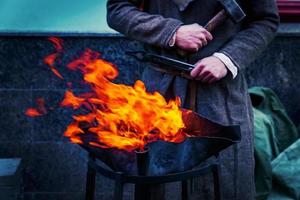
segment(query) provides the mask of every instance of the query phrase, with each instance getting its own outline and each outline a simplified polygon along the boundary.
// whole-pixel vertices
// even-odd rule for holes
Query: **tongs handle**
[[[194,65],[178,60],[163,56],[155,54],[149,53],[142,51],[128,51],[125,53],[134,57],[138,60],[146,62],[149,62],[160,65],[160,67],[165,69],[166,70],[171,70],[169,71],[175,70],[180,72],[189,73],[194,67]]]

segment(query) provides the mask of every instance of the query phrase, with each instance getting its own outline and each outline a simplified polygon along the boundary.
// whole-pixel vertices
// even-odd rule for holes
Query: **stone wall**
[[[0,36],[0,125],[1,129],[0,138],[0,157],[22,157],[25,168],[23,174],[25,189],[25,200],[50,200],[54,199],[73,200],[80,200],[84,199],[87,153],[77,146],[70,143],[62,136],[65,127],[71,120],[70,115],[71,111],[56,107],[45,116],[33,119],[25,116],[24,112],[27,108],[35,105],[35,98],[44,97],[48,106],[56,105],[62,98],[66,88],[65,83],[74,80],[78,80],[78,76],[62,67],[58,67],[66,80],[61,80],[56,77],[43,62],[43,57],[54,51],[53,45],[43,37]],[[265,86],[274,89],[281,99],[295,122],[300,124],[300,88],[299,78],[300,74],[300,40],[296,37],[278,37],[261,57],[246,70],[250,86]],[[139,44],[127,40],[122,37],[64,37],[64,44],[66,55],[62,57],[62,66],[80,53],[87,47],[101,52],[103,58],[116,64],[121,72],[117,81],[122,83],[133,84],[140,76],[145,64],[137,62],[123,53],[127,50],[139,48]],[[111,199],[112,187],[112,181],[98,177],[97,188],[97,196],[101,199]],[[81,83],[74,84],[74,90],[85,90]],[[133,187],[127,187],[126,197],[130,199],[129,193]]]

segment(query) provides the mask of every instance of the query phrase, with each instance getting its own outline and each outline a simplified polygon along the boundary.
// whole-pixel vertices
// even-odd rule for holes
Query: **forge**
[[[89,159],[87,177],[86,200],[93,200],[95,189],[95,177],[97,173],[115,180],[115,200],[122,199],[123,187],[125,183],[135,184],[135,200],[149,200],[158,192],[152,190],[155,185],[169,182],[182,181],[182,198],[187,199],[187,180],[212,172],[215,180],[215,199],[220,199],[219,184],[219,164],[217,159],[198,169],[193,169],[211,157],[217,157],[220,151],[240,141],[240,126],[225,126],[212,121],[190,110],[181,108],[181,102],[179,96],[167,101],[159,92],[149,93],[142,81],[137,80],[133,86],[118,84],[113,82],[118,75],[118,70],[116,66],[100,58],[100,53],[87,49],[80,57],[75,59],[66,66],[73,72],[80,72],[84,83],[90,89],[81,93],[75,93],[70,86],[67,90],[59,106],[72,108],[75,112],[72,116],[73,121],[69,124],[64,134],[72,142],[80,146],[89,152]],[[62,41],[57,38],[49,38],[55,45],[56,51],[44,58],[44,62],[49,66],[51,71],[60,79],[65,79],[55,65],[63,51]],[[38,108],[29,108],[25,114],[31,116],[42,116],[48,113],[44,100],[40,99],[37,103]]]
[[[88,144],[92,141],[98,141],[93,134],[83,134],[80,136],[83,143],[80,145],[89,152],[89,164],[87,177],[86,200],[94,200],[95,184],[95,178],[98,173],[115,181],[114,200],[121,200],[123,197],[123,185],[127,183],[135,184],[135,200],[148,200],[157,198],[157,185],[172,182],[176,182],[180,181],[182,185],[182,190],[181,194],[183,200],[188,199],[187,181],[192,179],[209,173],[213,174],[214,184],[214,199],[218,200],[222,198],[220,190],[220,168],[218,160],[218,155],[220,151],[240,141],[240,126],[223,126],[213,122],[193,112],[183,110],[183,116],[184,122],[186,126],[186,131],[190,136],[182,142],[177,143],[162,141],[157,141],[150,143],[142,150],[138,150],[129,152],[123,150],[98,148]],[[215,157],[212,162],[204,163],[210,157]],[[200,168],[194,168],[202,163]]]
[[[98,138],[96,138],[94,134],[87,134],[85,133],[79,136],[83,142],[81,146],[98,159],[107,165],[110,169],[128,174],[129,175],[144,175],[153,176],[166,175],[172,173],[182,172],[191,169],[207,159],[208,158],[216,155],[222,150],[235,143],[240,141],[240,130],[239,126],[223,126],[213,122],[193,112],[183,110],[183,117],[186,127],[186,131],[190,136],[182,142],[178,143],[164,141],[160,140],[147,144],[146,148],[142,150],[138,149],[130,152],[113,148],[99,148],[89,144],[92,142],[99,142]]]

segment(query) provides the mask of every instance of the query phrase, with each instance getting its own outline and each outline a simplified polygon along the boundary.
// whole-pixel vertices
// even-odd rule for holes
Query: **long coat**
[[[252,120],[251,104],[247,91],[247,86],[244,75],[244,70],[266,47],[275,35],[279,23],[279,19],[275,0],[239,0],[238,2],[248,16],[241,23],[235,24],[229,19],[212,33],[214,38],[208,45],[197,53],[184,58],[178,56],[176,48],[169,48],[169,41],[180,25],[196,23],[204,25],[222,8],[217,0],[187,0],[180,6],[176,5],[176,0],[145,0],[143,12],[135,4],[125,0],[108,0],[107,7],[107,19],[109,26],[128,37],[144,43],[148,51],[182,60],[193,64],[203,58],[211,55],[215,52],[220,52],[228,56],[238,68],[238,76],[233,80],[230,75],[215,83],[210,85],[199,82],[197,96],[197,112],[207,118],[224,125],[240,125],[242,129],[242,140],[238,145],[228,149],[221,153],[223,195],[224,199],[249,199],[253,200],[255,195]],[[184,105],[188,97],[188,80],[168,74],[155,71],[151,69],[145,69],[143,79],[149,91],[158,91],[166,96],[170,91],[175,95],[180,97]]]

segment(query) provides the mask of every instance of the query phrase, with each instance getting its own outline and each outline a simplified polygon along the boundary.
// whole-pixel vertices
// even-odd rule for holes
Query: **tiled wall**
[[[27,107],[34,106],[36,97],[44,97],[48,106],[55,105],[62,99],[65,88],[65,82],[78,79],[78,76],[62,67],[58,67],[65,77],[65,81],[58,79],[43,62],[42,58],[54,50],[52,44],[43,37],[0,37],[0,157],[22,157],[25,167],[24,171],[25,195],[25,200],[69,200],[80,200],[84,199],[87,153],[77,146],[69,143],[62,135],[65,127],[70,121],[70,111],[58,107],[51,111],[44,117],[31,119],[23,114]],[[292,37],[286,38],[282,37],[276,39],[268,49],[247,71],[247,75],[250,85],[265,86],[270,87],[277,92],[295,122],[299,123],[300,97],[300,83],[299,79],[300,71],[300,40]],[[115,63],[120,71],[118,82],[133,84],[140,76],[145,64],[139,63],[133,59],[125,56],[124,51],[139,48],[138,44],[127,40],[121,37],[90,38],[86,37],[64,37],[65,54],[62,58],[62,66],[88,47],[102,53],[103,58]],[[111,199],[112,182],[106,179],[98,177],[97,196],[101,199]],[[79,83],[74,85],[75,90],[81,90],[85,88]],[[126,191],[131,191],[131,186]]]

